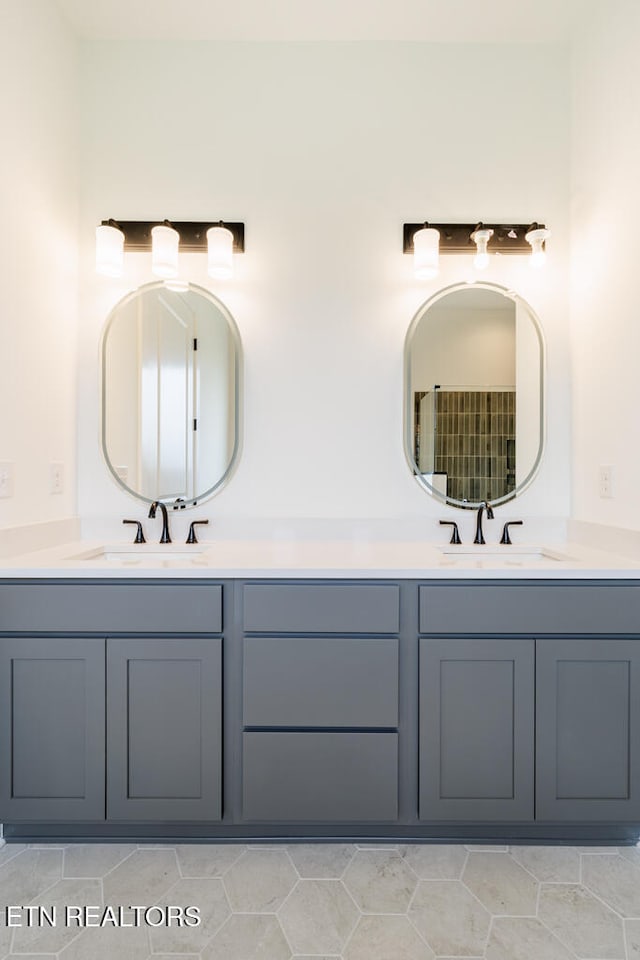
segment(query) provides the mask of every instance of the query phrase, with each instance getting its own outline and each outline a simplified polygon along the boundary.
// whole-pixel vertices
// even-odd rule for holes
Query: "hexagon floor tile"
[[[640,848],[434,844],[148,844],[82,844],[65,846],[36,844],[0,846],[0,898],[5,905],[64,907],[66,900],[80,900],[87,906],[147,905],[197,907],[203,920],[199,927],[176,926],[80,930],[35,928],[19,927],[8,929],[4,910],[0,910],[0,960],[112,960],[116,955],[124,960],[640,960]]]

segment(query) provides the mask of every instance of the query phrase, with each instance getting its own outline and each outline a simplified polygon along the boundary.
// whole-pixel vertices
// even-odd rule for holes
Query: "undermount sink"
[[[161,563],[186,562],[196,562],[201,561],[206,551],[197,546],[163,545],[150,545],[145,544],[127,546],[123,545],[105,546],[68,558],[72,560],[110,562],[136,565],[145,562]]]
[[[441,546],[438,550],[447,557],[455,557],[467,559],[486,560],[519,563],[544,560],[559,561],[566,561],[572,558],[558,551],[545,547],[525,545],[521,546],[509,545],[472,545],[453,545]]]

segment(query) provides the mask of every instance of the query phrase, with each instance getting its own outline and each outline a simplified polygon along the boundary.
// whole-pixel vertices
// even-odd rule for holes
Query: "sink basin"
[[[199,546],[161,545],[137,545],[133,544],[129,546],[124,545],[106,546],[67,558],[71,560],[109,562],[134,565],[150,562],[154,564],[187,562],[196,563],[202,560],[206,551]]]
[[[572,558],[560,552],[546,547],[525,545],[520,546],[510,545],[451,545],[439,547],[441,553],[448,557],[454,557],[468,559],[518,563],[522,563],[538,561],[566,561]]]

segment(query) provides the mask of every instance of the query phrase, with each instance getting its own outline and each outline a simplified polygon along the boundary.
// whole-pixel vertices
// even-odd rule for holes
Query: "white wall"
[[[439,282],[419,283],[412,278],[411,259],[402,255],[402,221],[541,220],[553,227],[549,269],[536,273],[521,258],[501,258],[482,278],[517,289],[539,315],[548,345],[548,444],[540,478],[512,509],[529,516],[569,515],[569,387],[567,266],[569,189],[568,66],[566,51],[561,47],[394,44],[226,44],[105,41],[85,44],[82,59],[82,251],[79,399],[79,510],[86,522],[105,514],[116,523],[137,508],[116,488],[100,459],[98,440],[99,408],[98,343],[108,309],[132,286],[150,279],[144,255],[136,255],[123,282],[94,277],[92,231],[101,218],[238,219],[246,222],[246,253],[238,258],[234,281],[212,283],[195,257],[189,278],[213,289],[235,316],[244,346],[244,443],[239,468],[222,492],[197,512],[209,517],[435,517],[443,513],[411,477],[402,451],[403,341],[415,311],[439,288],[466,278],[471,258],[444,258]]]
[[[509,300],[509,308],[497,310],[474,308],[441,306],[440,301],[431,307],[416,327],[411,349],[412,384],[415,391],[430,391],[436,383],[442,388],[486,389],[495,386],[515,386],[516,341],[515,334],[515,305]]]
[[[638,45],[640,41],[640,6],[636,0],[614,0],[601,4],[576,41],[573,58],[572,139],[572,269],[571,306],[573,378],[573,511],[575,519],[640,530],[640,501],[637,488],[640,475],[640,319],[638,283],[640,204],[640,73],[638,69]],[[614,499],[600,499],[598,487],[598,465],[614,466]]]
[[[75,513],[76,356],[78,179],[77,174],[77,54],[75,40],[49,0],[0,0],[0,129],[3,133],[0,154],[0,202],[2,225],[0,232],[0,460],[15,464],[14,497],[0,500],[0,528],[36,521],[55,520]],[[53,461],[65,464],[65,492],[56,496],[49,493],[49,464]]]

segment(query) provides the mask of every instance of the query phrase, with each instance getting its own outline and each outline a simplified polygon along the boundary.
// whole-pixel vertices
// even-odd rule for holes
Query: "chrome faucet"
[[[486,513],[487,519],[494,519],[494,513],[492,508],[488,501],[483,501],[480,506],[477,512],[477,518],[476,531],[473,543],[482,545],[486,542],[483,534],[482,525],[482,518],[483,510],[486,509]]]
[[[159,542],[163,544],[172,542],[169,532],[167,507],[161,501],[154,501],[151,505],[148,516],[152,519],[155,519],[157,507],[160,507],[162,514],[162,534]]]

